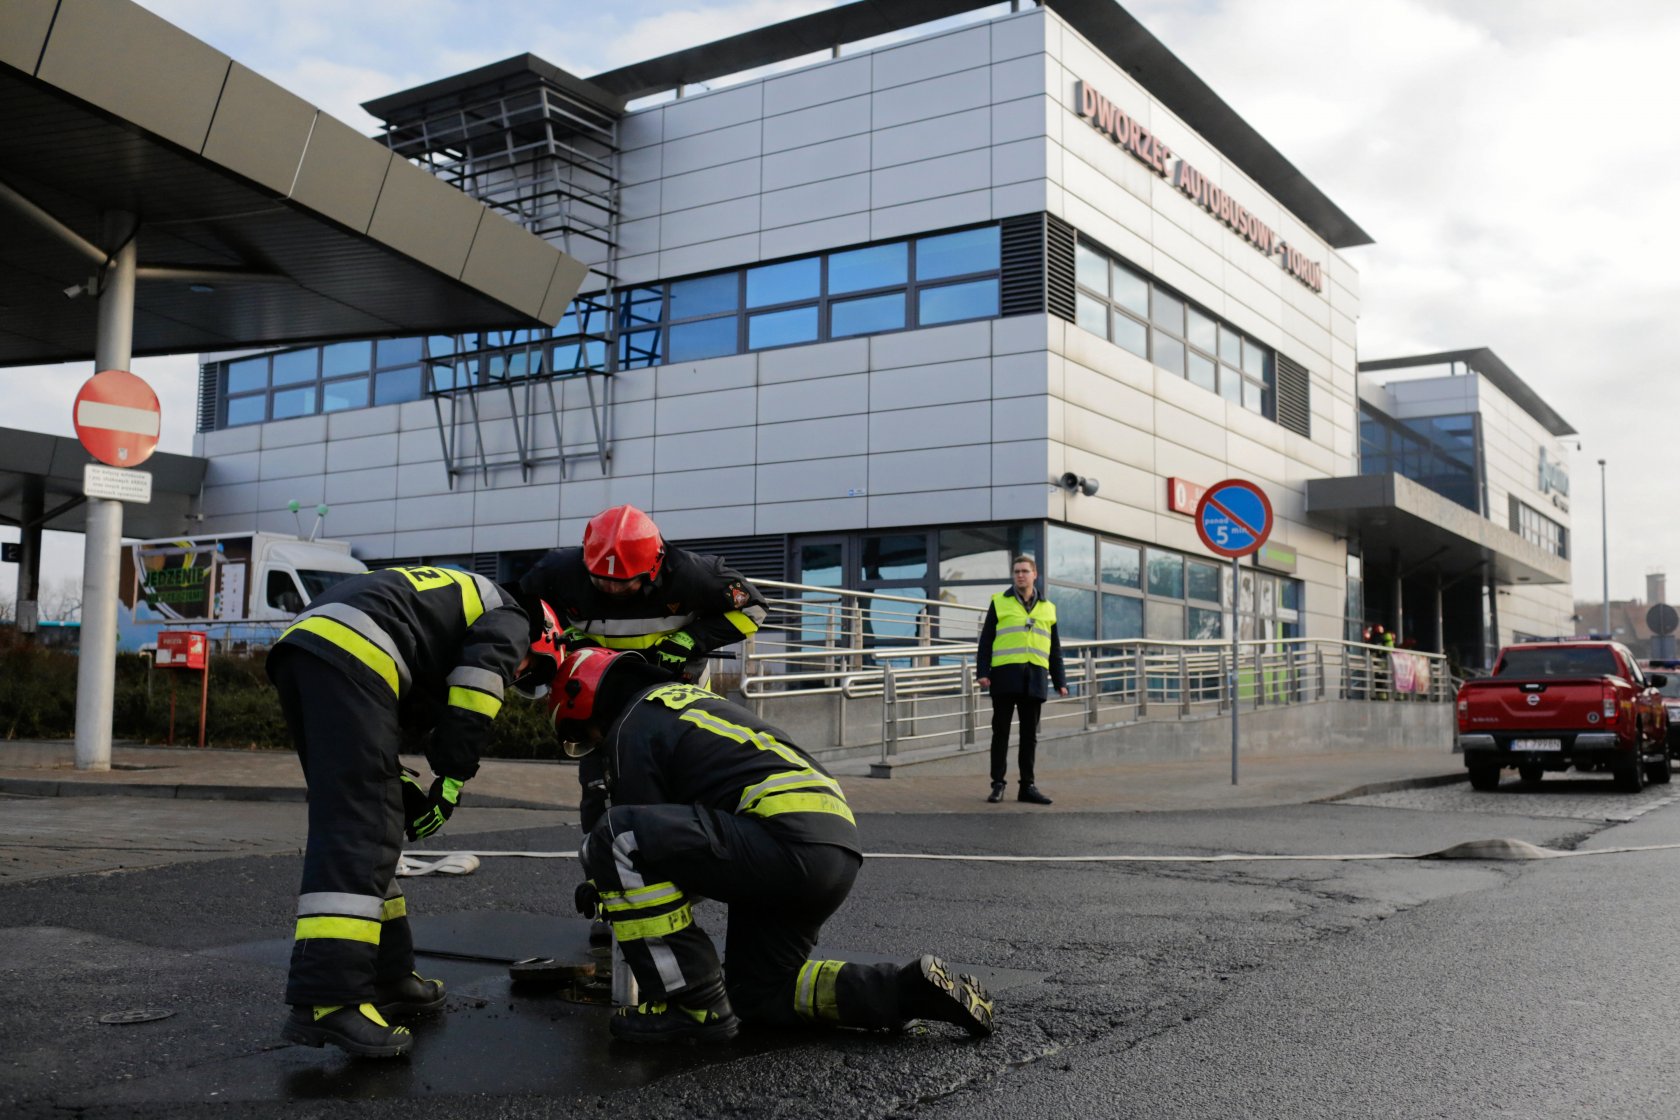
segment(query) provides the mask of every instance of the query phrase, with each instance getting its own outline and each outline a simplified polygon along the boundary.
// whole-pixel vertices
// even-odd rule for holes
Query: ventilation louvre
[[[1306,369],[1279,352],[1276,356],[1276,421],[1281,426],[1304,437],[1311,438],[1310,377]]]

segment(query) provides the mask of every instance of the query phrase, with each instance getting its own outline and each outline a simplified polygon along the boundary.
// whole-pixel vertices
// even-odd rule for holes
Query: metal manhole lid
[[[172,1010],[155,1009],[135,1009],[108,1013],[100,1016],[98,1021],[103,1024],[119,1025],[155,1021],[170,1017],[176,1013]]]

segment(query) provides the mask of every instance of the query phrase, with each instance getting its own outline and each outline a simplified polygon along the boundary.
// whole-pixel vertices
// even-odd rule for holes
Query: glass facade
[[[1522,502],[1514,496],[1510,496],[1510,528],[1524,539],[1561,558],[1569,558],[1569,530],[1551,518]]]
[[[1362,404],[1360,411],[1360,470],[1363,475],[1398,473],[1473,511],[1484,514],[1478,465],[1481,460],[1479,423],[1475,413],[1397,420]]]
[[[419,399],[423,394],[422,364],[425,354],[425,341],[419,337],[343,342],[265,354],[211,364],[210,376],[220,377],[221,426],[229,427]]]
[[[1080,236],[1076,249],[1076,324],[1256,414],[1276,420],[1274,351],[1142,274],[1096,244]]]

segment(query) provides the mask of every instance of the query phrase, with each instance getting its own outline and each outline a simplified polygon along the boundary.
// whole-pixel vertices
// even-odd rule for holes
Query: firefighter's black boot
[[[994,1005],[978,979],[968,974],[954,975],[940,958],[930,954],[900,968],[898,980],[900,1010],[904,1020],[923,1019],[960,1025],[972,1036],[984,1036],[993,1033]]]
[[[616,1009],[608,1025],[614,1038],[627,1042],[644,1043],[722,1043],[736,1036],[739,1030],[739,1020],[733,1013],[720,977],[672,995],[666,1001],[645,1003]]]
[[[394,1057],[406,1054],[413,1046],[413,1036],[408,1028],[388,1024],[370,1002],[358,1005],[330,1006],[295,1005],[283,1028],[281,1037],[286,1041],[318,1048],[329,1043],[357,1056],[374,1057]]]
[[[393,981],[381,981],[376,985],[373,1003],[381,1015],[387,1017],[405,1017],[425,1014],[441,1010],[445,1003],[444,985],[441,981],[422,978],[414,971]]]

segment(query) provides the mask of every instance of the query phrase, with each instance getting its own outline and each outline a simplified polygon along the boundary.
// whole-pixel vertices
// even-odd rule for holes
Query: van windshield
[[[1580,648],[1551,647],[1531,649],[1514,649],[1507,651],[1495,676],[1503,678],[1538,679],[1553,677],[1581,677],[1620,676],[1621,672],[1614,655],[1609,649],[1588,647]]]
[[[306,569],[298,569],[296,573],[309,600],[313,601],[319,594],[357,573]]]

